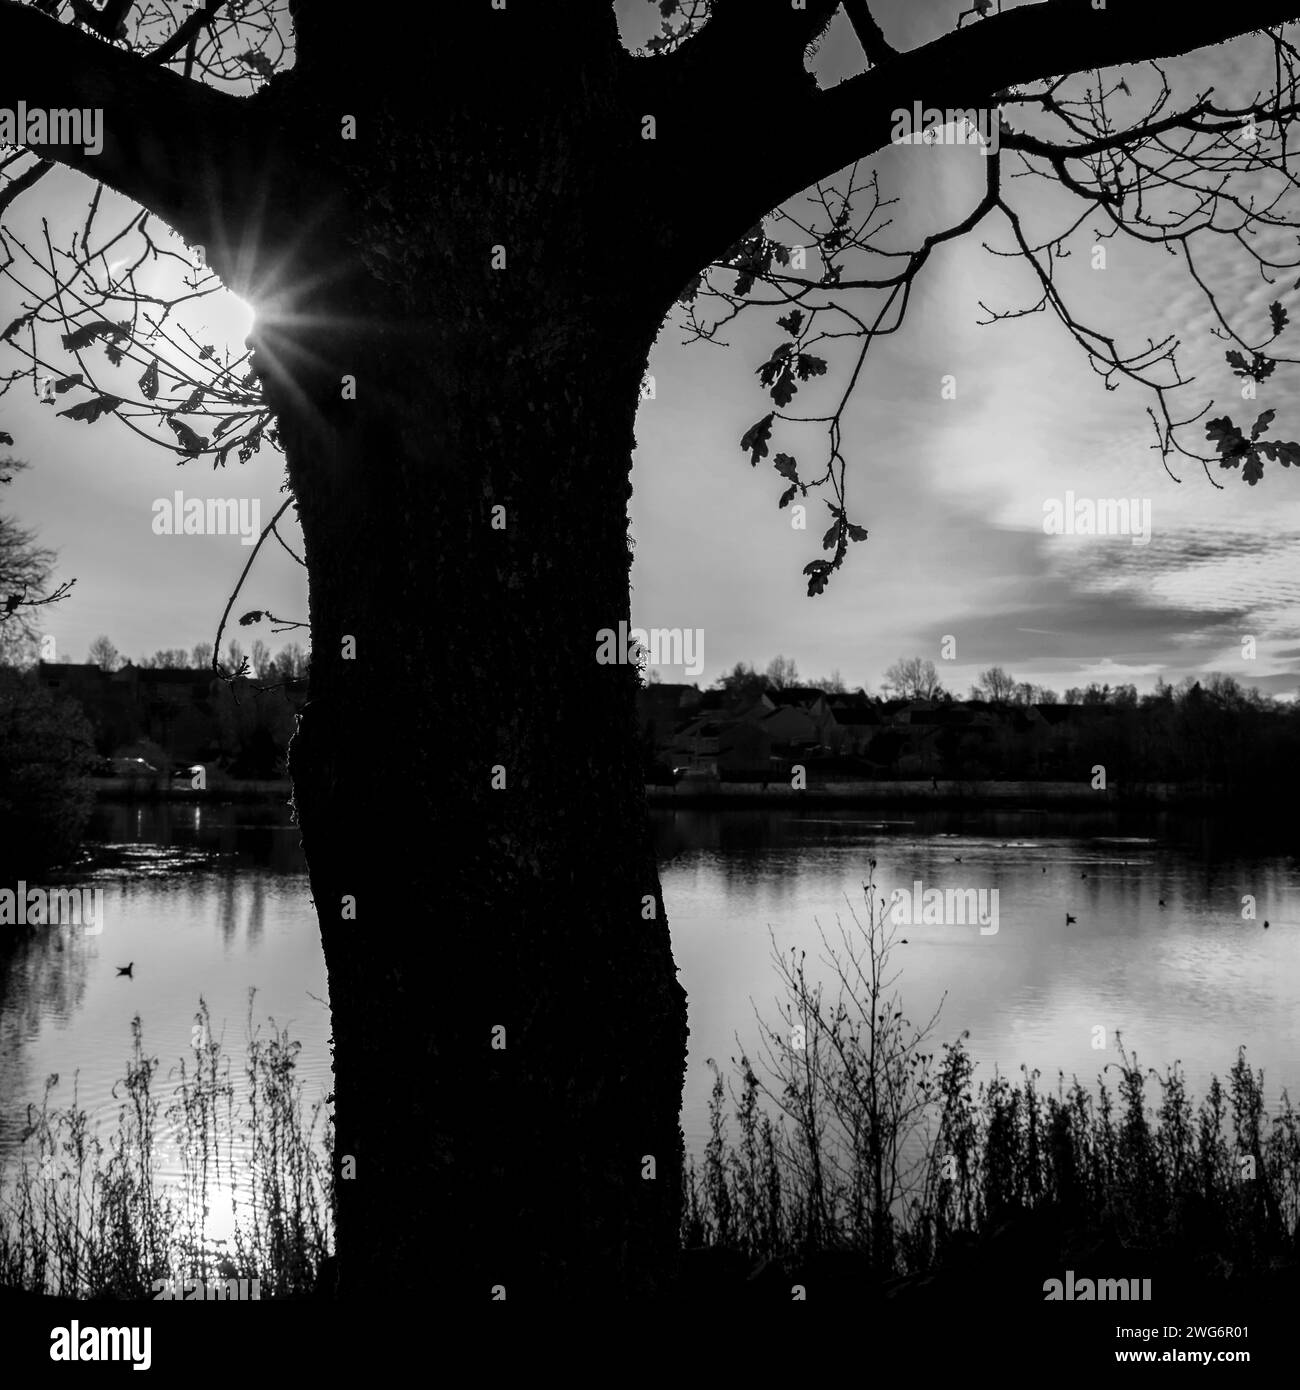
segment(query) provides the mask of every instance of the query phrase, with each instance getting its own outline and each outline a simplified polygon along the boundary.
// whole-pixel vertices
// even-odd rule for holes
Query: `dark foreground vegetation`
[[[11,887],[14,877],[31,876],[54,864],[66,862],[76,855],[93,802],[89,776],[95,760],[90,727],[75,705],[42,689],[31,676],[0,665],[0,882]]]
[[[868,884],[868,917],[823,937],[834,993],[807,980],[803,955],[775,956],[785,993],[776,1024],[762,1023],[759,1066],[741,1052],[730,1089],[716,1064],[704,1161],[686,1168],[683,1231],[688,1284],[715,1282],[749,1296],[790,1300],[792,1287],[808,1283],[839,1294],[893,1298],[930,1292],[977,1299],[1042,1300],[1044,1283],[1072,1268],[1083,1278],[1151,1278],[1159,1293],[1295,1288],[1300,1279],[1300,1116],[1284,1090],[1277,1114],[1266,1109],[1263,1072],[1251,1069],[1242,1046],[1224,1084],[1215,1076],[1200,1101],[1189,1095],[1179,1066],[1146,1071],[1115,1035],[1116,1059],[1106,1063],[1093,1091],[1076,1078],[1044,1088],[1037,1070],[977,1082],[964,1038],[931,1050],[938,1013],[919,1027],[908,1022],[888,964],[894,930]]]
[[[301,1296],[314,1290],[330,1251],[332,1188],[323,1101],[307,1108],[295,1066],[300,1045],[278,1030],[268,1036],[251,1026],[251,999],[243,1087],[237,1092],[223,1040],[211,1032],[207,1008],[200,999],[191,1054],[168,1073],[169,1095],[160,1095],[158,1058],[146,1056],[139,1017],[132,1024],[132,1054],[115,1092],[121,1102],[117,1128],[105,1144],[75,1097],[64,1107],[50,1103],[59,1075],[48,1077],[43,1101],[28,1110],[22,1161],[4,1170],[0,1184],[0,1287],[77,1298],[153,1299],[160,1283],[257,1281],[261,1299]],[[216,1236],[213,1215],[234,1207],[233,1234]],[[164,1162],[184,1175],[179,1185],[164,1184],[158,1170]]]
[[[1044,1087],[1036,1070],[978,1081],[965,1039],[933,1047],[939,1012],[919,1026],[908,1021],[888,963],[894,930],[868,884],[868,913],[824,937],[830,985],[808,981],[803,955],[773,953],[785,993],[775,1022],[761,1022],[756,1064],[742,1051],[729,1084],[715,1063],[706,1152],[685,1168],[681,1295],[686,1300],[765,1301],[1001,1301],[1009,1308],[1044,1301],[1044,1282],[1074,1270],[1079,1277],[1152,1281],[1156,1308],[1189,1291],[1290,1298],[1300,1281],[1300,1117],[1284,1091],[1276,1113],[1267,1113],[1263,1078],[1240,1049],[1224,1084],[1216,1077],[1199,1100],[1189,1095],[1178,1065],[1150,1072],[1120,1042],[1092,1089],[1075,1079]],[[158,1281],[259,1279],[261,1299],[328,1296],[334,1184],[323,1100],[308,1108],[296,1070],[297,1045],[279,1030],[263,1037],[249,1022],[244,1088],[234,1087],[229,1058],[200,1001],[192,1053],[168,1074],[170,1095],[159,1096],[159,1061],[146,1055],[137,1018],[116,1131],[105,1145],[77,1103],[52,1105],[56,1076],[28,1115],[23,1159],[5,1169],[0,1187],[0,1286],[76,1298],[152,1298]],[[214,1240],[211,1213],[234,1204],[234,1237]],[[180,1162],[180,1187],[160,1181],[160,1155]]]

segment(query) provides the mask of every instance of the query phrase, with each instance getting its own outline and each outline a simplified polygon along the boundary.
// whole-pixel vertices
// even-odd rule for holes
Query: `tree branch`
[[[914,103],[951,109],[988,109],[1006,89],[1053,76],[1177,56],[1258,30],[1300,19],[1300,0],[1246,0],[1229,7],[1216,0],[1112,0],[1104,10],[1093,10],[1090,0],[1048,0],[1039,4],[1023,6],[946,35],[826,91],[805,93],[796,110],[789,111],[775,142],[756,147],[751,174],[758,175],[764,212],[889,143],[894,110],[911,109]]]
[[[259,149],[247,102],[183,78],[148,59],[114,47],[12,0],[0,0],[0,89],[15,105],[20,97],[30,108],[102,111],[103,150],[91,155],[81,146],[32,146],[33,153],[102,181],[152,211],[190,241],[205,241],[224,210],[240,205],[236,189],[247,175],[250,160]]]
[[[0,213],[2,213],[16,197],[39,181],[53,166],[49,160],[39,160],[22,173],[14,176],[11,181],[0,188]]]
[[[795,85],[813,87],[804,69],[803,56],[810,44],[827,28],[841,0],[807,0],[806,8],[797,9],[787,0],[715,0],[710,18],[702,30],[658,67],[673,81],[679,76],[687,83],[702,83],[714,89],[734,89],[735,96],[753,93],[755,81],[778,82],[788,89]],[[766,94],[779,99],[780,91]]]
[[[111,41],[122,37],[125,32],[126,22],[135,0],[110,0],[102,10],[98,10],[86,0],[72,0],[72,7],[75,18],[90,29]]]
[[[436,100],[443,105],[455,104],[456,95],[468,89],[481,96],[484,68],[466,56],[490,53],[494,80],[522,80],[530,85],[545,83],[553,72],[589,69],[593,63],[614,65],[627,56],[620,40],[616,10],[611,0],[547,0],[539,5],[515,1],[497,9],[487,0],[459,0],[437,6],[438,42],[433,44],[394,42],[404,29],[406,6],[386,5],[361,22],[355,0],[289,0],[295,35],[295,67],[301,72],[331,74],[354,90],[362,73],[391,90],[395,75],[406,81],[419,78],[415,89],[421,102]],[[431,71],[438,74],[435,92],[426,91]]]
[[[878,66],[888,59],[898,56],[897,51],[888,42],[870,10],[867,0],[842,0],[844,10],[850,22],[868,60],[873,67]]]
[[[192,12],[177,29],[171,37],[148,54],[149,61],[160,64],[164,64],[183,51],[206,29],[211,28],[220,10],[230,0],[205,0],[203,8]]]

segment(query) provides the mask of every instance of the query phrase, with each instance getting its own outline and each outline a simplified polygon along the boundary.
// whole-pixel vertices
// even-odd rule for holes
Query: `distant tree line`
[[[32,676],[18,669],[33,662],[39,638],[38,609],[65,599],[74,581],[52,582],[56,552],[39,544],[35,533],[6,512],[0,512],[0,884],[74,858],[93,803],[88,778],[94,755],[90,726],[76,705],[41,688]],[[7,487],[28,465],[20,459],[0,458],[0,487]],[[9,436],[0,433],[0,443],[11,443]]]
[[[913,713],[909,729],[888,727],[877,734],[869,752],[873,761],[891,767],[907,750],[922,762],[924,774],[956,779],[1071,777],[1083,763],[1104,765],[1111,777],[1128,782],[1209,782],[1242,793],[1282,785],[1291,775],[1300,775],[1300,703],[1272,697],[1230,675],[1213,673],[1172,684],[1160,678],[1151,692],[1140,695],[1134,684],[1093,683],[1059,692],[1015,677],[999,665],[979,672],[967,699],[995,715],[999,729],[996,738],[985,728],[934,718],[937,729],[927,744],[925,715]],[[846,694],[842,678],[800,683],[794,661],[782,655],[761,669],[741,661],[714,682],[714,690],[726,692],[728,708],[741,711],[764,694],[799,687],[833,696]],[[891,701],[924,701],[941,710],[959,702],[944,686],[932,661],[910,656],[888,667],[881,683],[882,695]],[[881,707],[883,700],[859,693],[857,698]],[[1029,714],[1032,706],[1045,707],[1042,719]],[[1067,716],[1061,705],[1078,711]]]
[[[305,680],[309,673],[309,656],[298,643],[290,643],[274,654],[261,639],[254,641],[247,658],[240,643],[233,640],[228,644],[225,665],[229,671],[241,672],[247,659],[247,676],[260,683],[291,682]],[[214,646],[210,643],[198,643],[188,653],[183,649],[160,649],[133,662],[140,669],[204,670],[212,668]],[[102,634],[90,644],[86,661],[110,673],[121,669],[126,660],[108,637]]]
[[[13,879],[74,858],[93,803],[88,777],[95,761],[91,727],[76,702],[60,699],[40,686],[31,673],[0,665],[0,886],[12,884]]]
[[[739,662],[729,671],[716,680],[713,688],[726,691],[735,696],[758,696],[768,689],[782,690],[796,688],[815,688],[827,694],[846,694],[848,688],[839,671],[835,670],[827,677],[801,681],[795,660],[779,654],[761,671],[744,662]]]
[[[1098,684],[1067,688],[1062,695],[1049,687],[1018,679],[998,664],[980,672],[965,698],[989,703],[1026,706],[1034,704],[1101,705],[1123,708],[1154,705],[1182,698],[1202,682],[1190,675],[1174,686],[1158,677],[1154,691],[1141,697],[1134,684]],[[847,693],[847,687],[838,669],[825,678],[800,681],[795,660],[779,654],[762,670],[742,661],[714,681],[712,688],[740,694],[799,687],[819,690],[828,695]],[[932,659],[905,657],[893,663],[883,674],[880,689],[885,696],[896,699],[932,701],[950,701],[961,698],[945,686]],[[1212,672],[1204,678],[1204,689],[1209,697],[1236,707],[1280,708],[1283,704],[1229,676]],[[657,680],[657,673],[650,674],[652,684]]]
[[[275,654],[259,639],[247,655],[237,641],[229,642],[223,664],[225,671],[245,673],[233,682],[219,681],[198,704],[176,712],[153,701],[125,710],[117,700],[87,711],[94,727],[96,748],[107,757],[126,744],[137,745],[133,751],[161,770],[178,760],[213,763],[237,778],[270,778],[286,775],[286,753],[309,673],[310,659],[298,643],[290,643]],[[212,644],[200,642],[191,649],[161,649],[132,663],[139,670],[193,671],[215,677]],[[102,635],[89,645],[88,662],[107,672],[121,671],[126,663],[112,640]]]

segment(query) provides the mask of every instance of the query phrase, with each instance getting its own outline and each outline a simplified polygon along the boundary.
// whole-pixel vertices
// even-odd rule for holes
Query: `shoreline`
[[[1176,783],[1128,783],[1094,790],[1088,782],[1002,781],[939,781],[937,785],[928,779],[917,781],[864,780],[821,783],[796,791],[784,781],[777,783],[700,781],[673,786],[646,784],[646,796],[649,806],[734,807],[813,805],[820,806],[910,806],[1027,809],[1078,807],[1113,809],[1133,806],[1200,807],[1225,801],[1224,789],[1213,785]]]
[[[177,801],[188,802],[211,801],[288,801],[293,790],[290,778],[256,779],[234,779],[218,775],[202,790],[193,788],[187,780],[161,777],[93,777],[89,779],[96,801]]]
[[[929,780],[850,780],[815,783],[804,789],[793,789],[785,782],[724,782],[702,779],[675,785],[645,784],[646,803],[652,807],[681,806],[711,808],[811,805],[818,806],[904,806],[908,807],[1038,809],[1081,807],[1112,810],[1127,807],[1192,808],[1231,804],[1223,788],[1211,784],[1154,782],[1117,784],[1094,790],[1088,782],[1009,781],[938,781],[937,786]],[[192,788],[187,781],[162,778],[118,777],[90,779],[96,801],[290,801],[293,786],[289,778],[213,780],[203,791]]]

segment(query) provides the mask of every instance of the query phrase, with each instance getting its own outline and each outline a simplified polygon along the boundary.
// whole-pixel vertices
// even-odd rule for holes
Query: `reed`
[[[1021,1065],[1018,1080],[999,1073],[977,1083],[966,1035],[933,1049],[939,1011],[919,1027],[909,1023],[890,962],[895,937],[871,882],[865,885],[867,911],[821,936],[829,983],[809,981],[804,954],[773,954],[782,989],[775,1022],[759,1019],[757,1073],[739,1040],[730,1089],[715,1064],[703,1171],[690,1159],[684,1169],[682,1242],[686,1248],[727,1247],[755,1260],[798,1258],[824,1251],[848,1252],[879,1279],[930,1272],[1012,1222],[1047,1217],[1082,1246],[1102,1232],[1129,1246],[1177,1254],[1201,1269],[1245,1275],[1294,1261],[1300,1250],[1300,1117],[1284,1091],[1275,1113],[1267,1113],[1263,1072],[1252,1069],[1242,1046],[1223,1083],[1215,1076],[1197,1103],[1177,1062],[1160,1072],[1143,1067],[1117,1034],[1118,1060],[1107,1064],[1092,1087],[1059,1074],[1054,1088],[1043,1089],[1040,1072]]]
[[[0,1285],[71,1297],[153,1298],[160,1285],[257,1279],[260,1298],[292,1297],[310,1293],[330,1248],[333,1193],[324,1100],[307,1107],[296,1067],[300,1045],[270,1021],[270,1032],[254,1026],[250,992],[242,1089],[235,1086],[224,1038],[213,1033],[208,1007],[200,997],[191,1050],[168,1074],[169,1092],[160,1095],[159,1059],[147,1054],[139,1016],[131,1022],[131,1054],[113,1094],[119,1102],[118,1123],[105,1141],[79,1102],[75,1076],[70,1105],[55,1104],[58,1074],[48,1077],[40,1103],[28,1106],[21,1156],[0,1171]],[[216,1237],[212,1215],[225,1207],[233,1212],[233,1235]],[[165,1181],[159,1165],[164,1153],[181,1176]]]

